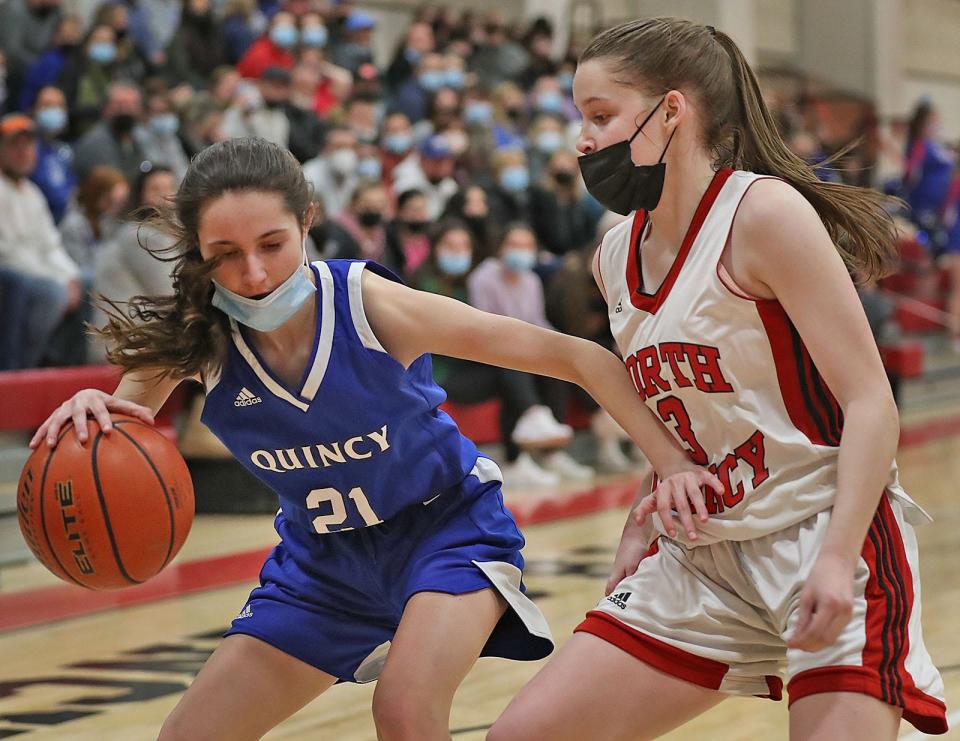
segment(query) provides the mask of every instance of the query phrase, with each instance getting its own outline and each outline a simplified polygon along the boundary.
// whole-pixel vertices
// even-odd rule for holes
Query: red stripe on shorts
[[[815,668],[796,675],[790,682],[788,688],[791,704],[802,697],[825,692],[856,692],[869,695],[903,709],[903,717],[922,732],[930,734],[946,733],[947,727],[944,703],[918,689],[904,664],[909,651],[909,624],[914,598],[912,576],[898,523],[886,495],[881,500],[860,554],[868,566],[869,574],[864,594],[867,605],[865,621],[865,644],[861,656],[862,666],[840,666]]]
[[[718,690],[725,675],[729,669],[728,665],[717,661],[695,655],[656,639],[624,624],[612,616],[599,611],[590,611],[583,622],[575,628],[574,632],[586,632],[597,636],[616,646],[651,666],[667,674],[709,689]]]

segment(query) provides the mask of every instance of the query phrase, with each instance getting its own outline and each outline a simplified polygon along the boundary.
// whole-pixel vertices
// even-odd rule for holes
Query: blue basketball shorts
[[[461,594],[494,587],[510,606],[493,631],[481,655],[537,661],[552,652],[553,644],[548,625],[537,607],[525,595],[521,579],[523,538],[502,500],[500,471],[492,460],[479,458],[472,472],[458,485],[425,504],[411,505],[387,521],[371,527],[319,536],[303,532],[278,513],[275,525],[281,540],[261,567],[260,586],[255,589],[225,635],[246,634],[263,641],[343,681],[368,682],[378,677],[408,599],[422,591]]]

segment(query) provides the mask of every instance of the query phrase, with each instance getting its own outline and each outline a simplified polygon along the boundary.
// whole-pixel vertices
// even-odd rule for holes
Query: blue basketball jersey
[[[323,534],[366,527],[385,521],[410,504],[427,502],[460,483],[476,464],[477,449],[439,407],[446,394],[433,380],[430,355],[423,355],[406,368],[389,355],[375,337],[365,316],[361,290],[361,275],[366,268],[394,281],[398,278],[381,266],[363,261],[332,260],[316,262],[311,266],[317,282],[317,325],[312,354],[298,388],[290,388],[270,372],[249,340],[245,328],[231,320],[232,335],[228,355],[219,378],[208,381],[202,420],[248,470],[278,493],[286,520],[312,533]]]

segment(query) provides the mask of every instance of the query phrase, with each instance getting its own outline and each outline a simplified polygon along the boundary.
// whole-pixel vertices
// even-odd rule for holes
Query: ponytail
[[[841,256],[851,272],[869,278],[878,277],[885,273],[896,259],[894,222],[885,207],[889,199],[873,189],[821,181],[808,163],[789,148],[780,136],[776,123],[764,100],[756,77],[736,43],[725,33],[717,31],[715,38],[730,57],[740,111],[739,121],[730,124],[731,160],[720,164],[781,178],[802,194],[817,211]]]

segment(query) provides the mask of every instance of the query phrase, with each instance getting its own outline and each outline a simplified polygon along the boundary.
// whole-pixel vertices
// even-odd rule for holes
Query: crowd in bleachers
[[[63,13],[57,0],[0,0],[0,268],[0,370],[102,362],[103,350],[85,333],[85,323],[103,319],[92,298],[103,295],[117,301],[170,290],[169,264],[154,260],[140,245],[163,246],[166,236],[129,219],[141,206],[161,204],[174,193],[192,154],[227,137],[261,136],[291,149],[316,191],[322,207],[307,244],[312,257],[373,259],[388,266],[416,287],[610,345],[605,308],[590,275],[589,257],[611,217],[583,190],[573,146],[580,124],[570,96],[577,49],[554,55],[554,29],[543,19],[508,25],[498,13],[427,7],[416,12],[390,59],[378,67],[373,50],[376,16],[350,3],[318,0],[108,0],[82,18]],[[517,479],[546,484],[593,475],[564,452],[572,430],[563,421],[573,391],[567,386],[527,375],[438,357],[435,372],[454,403],[500,398],[502,432]],[[605,468],[626,467],[621,432],[602,414],[592,418]],[[803,125],[788,123],[791,144],[815,165],[824,158],[823,146]],[[936,157],[911,153],[908,184]],[[536,461],[529,450],[550,450]],[[823,177],[842,176],[827,167]]]

